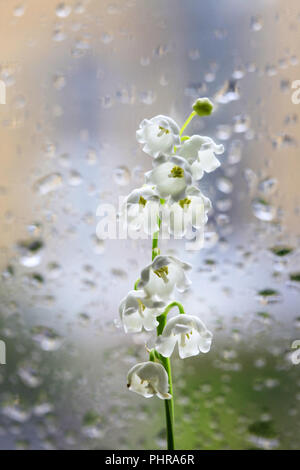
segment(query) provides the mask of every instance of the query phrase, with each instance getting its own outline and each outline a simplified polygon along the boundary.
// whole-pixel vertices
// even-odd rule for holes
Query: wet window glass
[[[187,310],[200,317],[215,337],[209,354],[180,360],[177,353],[172,359],[176,413],[175,437],[181,449],[299,449],[300,377],[300,322],[299,299],[300,289],[299,216],[300,2],[219,0],[203,1],[155,0],[95,1],[20,0],[0,3],[0,326],[0,449],[164,449],[166,445],[165,424],[160,399],[146,400],[127,391],[126,372],[136,363],[145,360],[145,345],[151,344],[151,334],[125,335],[119,316],[119,304],[143,267],[151,262],[150,240],[123,239],[117,235],[98,237],[99,206],[112,205],[118,213],[123,196],[143,184],[144,173],[151,169],[152,160],[135,140],[140,120],[165,113],[182,125],[197,98],[207,96],[215,103],[214,113],[207,119],[194,119],[189,128],[191,133],[209,136],[226,148],[219,168],[201,181],[201,188],[212,202],[202,250],[187,251],[183,240],[162,241],[162,250],[193,265],[191,290],[178,296]]]

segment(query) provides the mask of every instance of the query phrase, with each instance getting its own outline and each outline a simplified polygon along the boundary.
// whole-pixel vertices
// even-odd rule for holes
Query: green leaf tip
[[[199,116],[207,116],[211,114],[213,110],[213,103],[207,98],[198,98],[193,105],[193,109],[195,113]]]

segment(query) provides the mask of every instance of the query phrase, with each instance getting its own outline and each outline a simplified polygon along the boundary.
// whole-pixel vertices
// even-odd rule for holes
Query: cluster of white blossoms
[[[207,214],[211,206],[210,200],[203,195],[197,184],[204,174],[214,171],[221,164],[215,156],[223,153],[224,149],[223,145],[218,145],[209,137],[196,135],[181,137],[181,131],[176,122],[170,117],[160,115],[150,119],[144,119],[141,123],[136,135],[139,143],[143,144],[143,150],[153,158],[153,169],[145,174],[145,185],[131,192],[125,200],[122,209],[122,215],[128,225],[129,229],[138,230],[143,230],[150,235],[158,229],[157,224],[158,217],[168,221],[169,232],[177,237],[184,236],[190,228],[198,229],[204,226],[207,221]]]
[[[194,115],[202,116],[211,114],[212,104],[206,97],[196,101],[193,107],[193,113],[181,129],[172,118],[161,115],[142,121],[136,134],[138,142],[143,145],[143,151],[153,158],[153,169],[145,174],[145,185],[131,192],[124,202],[123,212],[126,216],[128,225],[135,230],[143,229],[153,237],[152,262],[141,271],[140,277],[133,288],[121,302],[119,310],[125,333],[157,330],[156,343],[147,362],[135,365],[128,373],[128,389],[147,397],[155,395],[162,399],[171,399],[170,372],[165,359],[171,356],[177,343],[180,358],[185,358],[209,351],[212,340],[212,334],[198,317],[185,314],[183,307],[172,298],[176,288],[180,293],[188,289],[190,284],[187,274],[191,266],[175,257],[161,255],[157,245],[162,219],[162,210],[173,214],[169,219],[169,231],[173,234],[184,236],[188,228],[203,229],[207,221],[207,214],[211,206],[210,200],[203,195],[197,184],[204,174],[214,171],[221,163],[215,156],[224,153],[223,145],[218,145],[209,137],[194,135],[190,137],[182,135],[184,129]],[[180,314],[170,319],[166,318],[172,307],[179,307]]]

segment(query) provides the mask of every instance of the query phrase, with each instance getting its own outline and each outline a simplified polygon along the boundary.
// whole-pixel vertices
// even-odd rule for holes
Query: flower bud
[[[207,98],[198,98],[193,105],[193,110],[200,116],[206,116],[211,114],[213,110],[213,103]]]

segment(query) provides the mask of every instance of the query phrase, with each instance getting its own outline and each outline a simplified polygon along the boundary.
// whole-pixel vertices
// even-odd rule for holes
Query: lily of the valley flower
[[[191,282],[186,275],[186,271],[191,269],[191,265],[187,264],[172,256],[164,256],[158,255],[152,263],[142,270],[140,280],[138,286],[139,289],[143,289],[149,297],[162,299],[164,300],[170,297],[175,287],[181,292],[184,292],[189,286]]]
[[[161,399],[170,399],[173,397],[168,393],[169,389],[168,375],[165,369],[161,364],[149,361],[149,362],[140,363],[131,368],[127,377],[127,385],[130,390],[147,398],[157,395]]]
[[[160,199],[158,194],[154,188],[148,185],[144,185],[143,187],[133,190],[127,197],[122,207],[121,216],[124,222],[126,221],[129,229],[138,230],[143,229],[144,232],[151,235],[159,229],[158,224],[158,219],[160,207],[159,208]]]
[[[154,169],[145,174],[146,183],[155,185],[161,198],[166,198],[170,197],[172,200],[177,201],[184,198],[186,189],[192,182],[191,168],[187,161],[179,156],[173,156],[168,158],[165,154],[157,158],[153,164]]]
[[[212,339],[212,334],[200,319],[191,315],[180,314],[174,317],[167,322],[162,334],[157,339],[155,349],[165,357],[170,357],[175,347],[176,343],[178,343],[179,357],[184,358],[197,355],[199,352],[206,353],[210,350]]]
[[[197,180],[202,179],[204,172],[210,173],[220,166],[220,162],[215,156],[216,153],[218,155],[224,153],[224,148],[223,144],[217,145],[211,138],[204,136],[195,135],[185,141],[178,151],[181,157],[185,158],[191,166],[192,174],[194,179]]]
[[[172,153],[174,147],[180,143],[179,131],[180,132],[179,127],[175,121],[169,117],[161,115],[157,115],[151,119],[144,119],[141,123],[139,129],[136,133],[137,141],[143,145],[144,152],[155,158],[159,156],[161,153],[170,154]]]
[[[193,228],[198,229],[203,228],[208,219],[207,214],[211,207],[211,201],[206,197],[202,193],[198,188],[192,186],[187,188],[184,199],[182,199],[175,203],[169,204],[168,208],[169,214],[168,213],[169,223],[169,232],[176,237],[183,237],[188,231],[192,231]]]
[[[124,328],[125,332],[140,332],[143,328],[148,331],[154,330],[158,325],[157,317],[162,313],[165,306],[165,302],[146,295],[146,293],[142,290],[134,290],[129,292],[125,298],[121,301],[119,309],[120,315]]]

